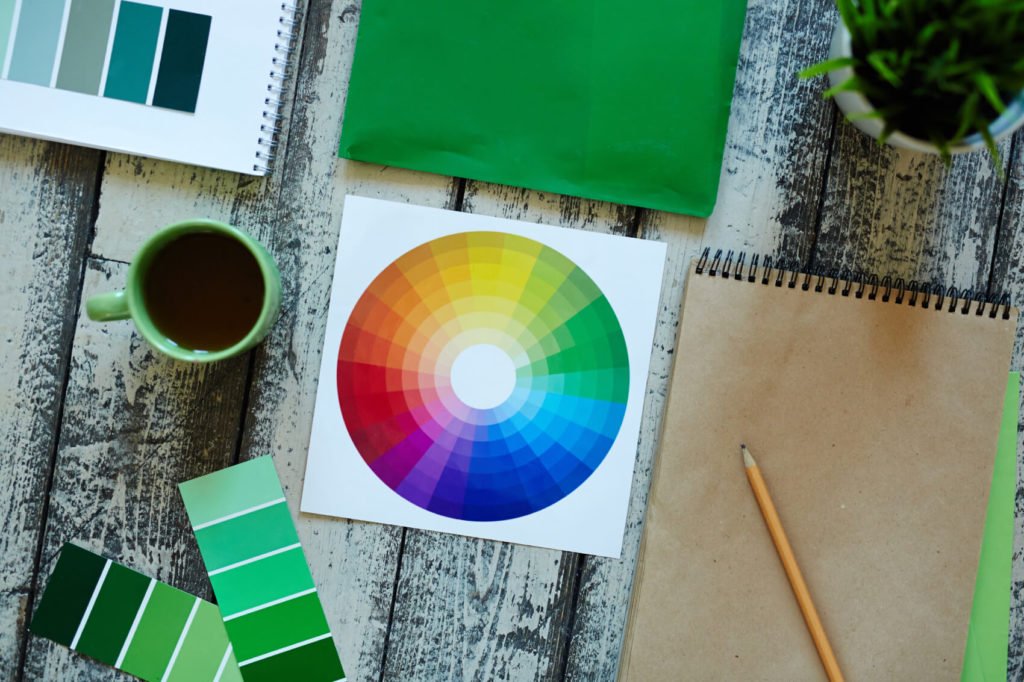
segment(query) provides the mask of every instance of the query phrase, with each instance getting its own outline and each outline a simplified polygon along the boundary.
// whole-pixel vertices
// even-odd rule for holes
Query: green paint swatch
[[[79,652],[102,661],[116,661],[131,628],[149,585],[150,579],[119,564],[111,563],[76,648]]]
[[[65,544],[31,623],[31,631],[144,679],[156,682],[164,678],[193,682],[236,681],[241,679],[236,659],[230,649],[224,625],[216,606],[71,544]]]
[[[38,635],[69,646],[73,640],[87,608],[94,588],[98,581],[106,563],[105,559],[75,545],[67,544],[63,548],[48,585],[44,593],[30,627],[31,631]]]
[[[9,38],[11,34],[15,4],[15,0],[0,0],[0,73],[2,73],[6,58],[7,49],[9,44]]]
[[[559,0],[555,2],[482,2],[478,0],[363,0],[339,152],[347,158],[663,210],[708,216],[716,199],[747,0]]]
[[[202,78],[211,25],[211,16],[171,9],[168,16],[153,102],[155,106],[191,113],[195,112]]]
[[[1004,408],[987,509],[985,526],[961,678],[962,682],[973,682],[979,680],[1007,680],[1010,598],[1014,526],[1014,502],[1016,491],[1016,458],[1019,398],[1020,394],[1020,372],[1011,372],[1004,400]]]
[[[70,8],[63,49],[56,85],[60,89],[95,95],[99,94],[100,84],[106,57],[114,8],[114,0],[71,0]]]
[[[345,678],[311,574],[298,540],[271,457],[261,457],[179,485],[193,527],[244,681],[298,679],[314,682],[331,682]]]
[[[26,0],[22,2],[19,22],[15,32],[14,45],[8,76],[9,80],[45,86],[49,87],[56,58],[66,0]]]
[[[105,97],[143,104],[147,102],[163,12],[162,8],[133,2],[123,1],[120,6],[104,92]]]

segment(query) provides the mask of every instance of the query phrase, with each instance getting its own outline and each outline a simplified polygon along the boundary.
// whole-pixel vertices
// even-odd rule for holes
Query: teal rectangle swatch
[[[114,0],[71,0],[64,42],[56,84],[56,88],[85,94],[98,95],[106,56],[114,10]]]
[[[9,38],[12,32],[15,6],[15,0],[0,0],[0,74],[2,74],[6,58],[7,49],[9,44]]]
[[[19,20],[15,32],[14,45],[8,75],[9,80],[45,86],[50,85],[60,37],[66,0],[26,0],[22,2]]]
[[[202,78],[211,25],[211,17],[178,10],[170,10],[165,31],[163,48],[152,105],[190,113],[195,113]]]
[[[318,595],[301,547],[271,457],[255,459],[179,485],[232,645],[238,656],[241,675],[246,682],[280,679],[300,679],[312,682],[333,682],[345,677]]]
[[[105,97],[143,104],[147,102],[163,12],[162,8],[133,2],[123,1],[120,6],[104,92]]]
[[[30,625],[32,632],[146,680],[157,682],[163,679],[196,682],[236,682],[242,679],[224,625],[217,608],[211,604],[74,545],[65,544]]]

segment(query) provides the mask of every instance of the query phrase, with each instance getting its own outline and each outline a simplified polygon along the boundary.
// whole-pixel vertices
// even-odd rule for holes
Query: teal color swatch
[[[31,631],[145,680],[156,682],[164,679],[194,682],[237,682],[242,679],[218,607],[74,545],[65,544],[30,625]]]
[[[203,73],[212,17],[177,10],[170,10],[165,31],[163,48],[152,105],[194,114],[196,108]]]
[[[66,0],[26,0],[22,2],[19,22],[15,32],[14,45],[8,76],[9,80],[45,86],[50,85],[56,59]]]
[[[1018,410],[1020,395],[1020,372],[1011,372],[1004,399],[1004,407],[986,515],[986,519],[961,678],[962,682],[1007,680],[1010,601],[1016,485]]]
[[[163,12],[162,8],[123,0],[120,7],[104,92],[105,97],[143,104],[147,102]]]
[[[345,676],[271,458],[261,457],[179,485],[221,612],[244,682],[258,682],[264,680],[300,679],[312,682],[333,682]]]
[[[0,0],[0,73],[2,73],[6,58],[6,54],[13,25],[13,18],[15,6],[15,0]]]
[[[114,0],[71,0],[71,3],[60,65],[56,84],[56,88],[87,94],[98,95],[108,46],[114,9]]]

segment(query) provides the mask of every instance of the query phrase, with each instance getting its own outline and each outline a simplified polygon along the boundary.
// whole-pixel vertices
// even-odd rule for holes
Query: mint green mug
[[[86,313],[91,320],[102,322],[131,319],[142,336],[157,350],[177,360],[201,363],[214,362],[244,353],[261,341],[269,332],[280,312],[281,296],[280,273],[271,255],[260,243],[238,228],[214,220],[198,219],[170,225],[153,234],[142,246],[128,269],[125,290],[93,296],[86,303]],[[203,276],[202,263],[207,263],[208,276],[217,277],[217,261],[222,252],[213,253],[213,247],[226,247],[225,254],[235,254],[235,258],[255,282],[262,280],[262,301],[258,299],[259,288],[227,292],[245,298],[250,316],[242,319],[236,340],[225,347],[202,348],[184,341],[168,330],[161,302],[172,301],[180,318],[193,310],[200,325],[218,317],[220,312],[206,309],[197,294],[201,295],[207,282],[199,282],[195,278]],[[236,283],[222,280],[231,272],[219,272],[221,280],[211,279],[221,288],[208,297],[214,299]],[[181,251],[187,243],[193,248],[210,245],[209,253],[190,254]],[[154,317],[154,313],[165,321],[163,328]],[[172,270],[177,262],[182,265],[180,272]],[[226,310],[225,318],[232,317],[233,310]],[[245,283],[238,281],[238,288],[244,287]]]

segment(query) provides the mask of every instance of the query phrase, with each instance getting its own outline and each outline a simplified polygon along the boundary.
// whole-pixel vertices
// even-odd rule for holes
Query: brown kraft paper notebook
[[[747,443],[760,466],[843,673],[850,682],[894,680],[959,680],[1004,393],[1018,310],[1000,304],[964,300],[912,292],[886,283],[837,280],[748,266],[711,267],[706,259],[690,268],[673,376],[650,496],[619,677],[620,682],[659,680],[799,681],[827,679],[743,470],[740,443]]]

